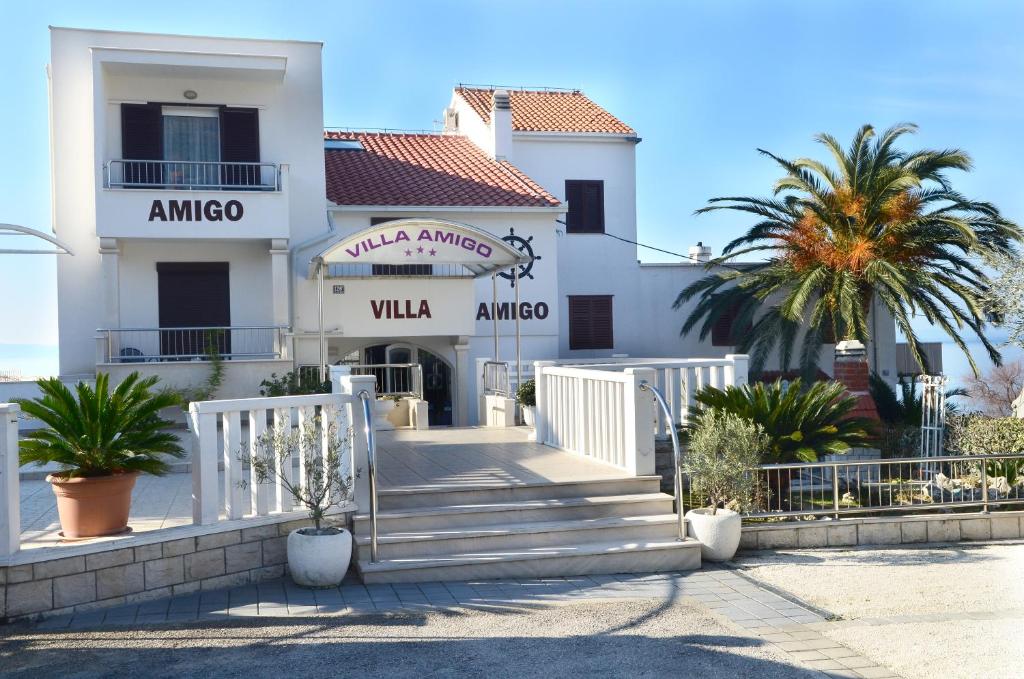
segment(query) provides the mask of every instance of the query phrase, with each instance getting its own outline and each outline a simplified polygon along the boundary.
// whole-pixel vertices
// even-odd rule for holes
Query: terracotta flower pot
[[[139,473],[133,472],[100,477],[87,477],[65,478],[53,475],[46,476],[56,496],[58,511],[63,537],[72,539],[114,535],[128,530],[128,520],[131,503],[131,494]]]

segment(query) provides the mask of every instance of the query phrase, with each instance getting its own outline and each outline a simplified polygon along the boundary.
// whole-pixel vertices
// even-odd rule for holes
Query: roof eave
[[[360,205],[340,204],[327,200],[327,209],[340,212],[477,212],[484,213],[488,212],[497,213],[505,212],[528,213],[542,213],[561,214],[567,212],[568,208],[567,203],[562,203],[556,206],[493,206],[479,205],[475,206],[467,205],[388,205],[384,204],[372,205]]]

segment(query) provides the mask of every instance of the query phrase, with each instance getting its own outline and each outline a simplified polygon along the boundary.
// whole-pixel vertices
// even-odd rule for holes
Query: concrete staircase
[[[441,581],[514,577],[539,577],[696,569],[700,567],[700,545],[695,540],[677,541],[672,497],[659,491],[660,477],[652,476],[569,482],[429,489],[390,489],[379,492],[378,533],[379,562],[370,563],[368,514],[355,516],[356,566],[365,583]]]

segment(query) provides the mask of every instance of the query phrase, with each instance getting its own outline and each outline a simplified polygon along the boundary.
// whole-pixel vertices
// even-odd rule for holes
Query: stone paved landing
[[[600,599],[659,599],[669,603],[683,597],[696,600],[742,630],[778,647],[805,667],[822,672],[820,676],[878,679],[897,675],[818,632],[829,623],[822,613],[787,595],[770,590],[729,568],[707,567],[703,570],[677,573],[606,575],[537,579],[484,580],[450,583],[386,584],[364,586],[351,576],[337,588],[318,590],[303,589],[286,579],[222,590],[208,591],[109,609],[45,619],[36,626],[40,630],[82,629],[103,626],[134,626],[165,623],[195,624],[251,617],[351,616],[372,613],[451,608],[516,609]]]

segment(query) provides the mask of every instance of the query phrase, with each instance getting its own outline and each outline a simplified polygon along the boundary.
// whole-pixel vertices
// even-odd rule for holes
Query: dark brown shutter
[[[124,164],[122,181],[127,185],[138,184],[162,184],[162,167],[160,163],[140,161],[158,161],[163,159],[162,110],[160,104],[121,104],[121,114],[122,158],[131,161]]]
[[[588,295],[584,296],[569,296],[569,345],[570,350],[583,349],[612,349],[614,345],[613,324],[613,297],[609,295]]]
[[[227,262],[161,262],[157,265],[158,281],[158,318],[160,328],[201,328],[230,326],[229,266]],[[165,355],[203,355],[207,341],[206,334],[201,331],[161,331],[161,353]],[[230,353],[230,332],[218,333],[216,339],[219,351],[223,353]]]
[[[717,319],[712,327],[712,346],[734,346],[738,344],[739,338],[749,332],[752,326],[749,322],[743,324],[743,327],[736,328],[736,325],[740,309],[740,304],[733,304],[722,314]]]
[[[229,163],[260,163],[259,126],[258,110],[253,108],[239,108],[223,107],[220,114],[221,161],[227,165],[222,166],[222,183],[234,186],[259,186],[261,177],[259,167],[247,165],[233,165]]]
[[[605,229],[604,214],[603,181],[597,180],[565,180],[566,198],[569,205],[569,209],[566,220],[566,233],[603,233]]]

